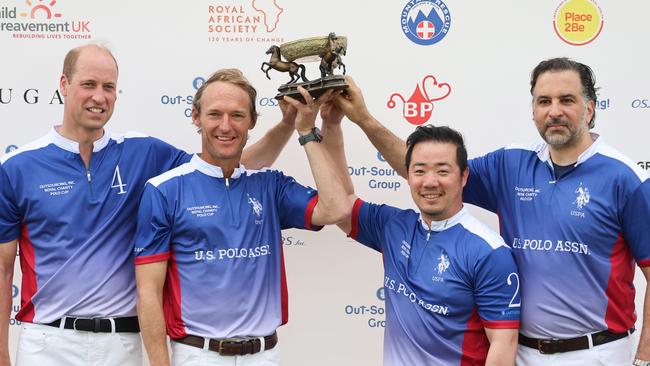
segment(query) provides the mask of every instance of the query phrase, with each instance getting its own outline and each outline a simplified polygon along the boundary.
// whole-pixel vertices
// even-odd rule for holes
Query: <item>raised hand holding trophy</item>
[[[271,55],[269,62],[263,62],[261,69],[270,80],[269,70],[273,69],[282,72],[288,72],[291,78],[288,83],[281,85],[278,89],[279,93],[274,97],[280,100],[286,95],[303,101],[302,95],[298,92],[297,87],[302,85],[315,99],[329,89],[342,90],[348,87],[342,75],[334,75],[334,69],[343,69],[343,75],[346,71],[345,65],[342,61],[341,56],[346,54],[347,44],[347,37],[339,36],[332,32],[326,37],[316,37],[302,39],[285,43],[279,46],[272,45],[265,53]],[[320,66],[321,78],[310,81],[305,76],[305,66],[294,61],[309,62],[318,61],[320,58]],[[299,79],[303,81],[298,83]]]

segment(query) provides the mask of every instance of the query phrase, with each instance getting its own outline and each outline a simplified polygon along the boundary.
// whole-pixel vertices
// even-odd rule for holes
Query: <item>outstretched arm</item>
[[[279,105],[282,112],[282,120],[269,130],[266,133],[260,140],[243,150],[241,161],[244,166],[251,169],[259,169],[263,167],[271,166],[276,160],[284,147],[293,133],[296,115],[296,111],[293,107],[291,110],[285,101],[280,101]]]
[[[372,143],[387,161],[392,168],[396,170],[399,175],[405,178],[407,177],[407,173],[405,165],[406,143],[378,121],[368,112],[361,90],[350,76],[345,76],[349,86],[346,94],[337,94],[334,99],[335,103],[345,114],[349,119],[360,127]]]
[[[341,109],[332,101],[327,101],[321,108],[323,144],[335,163],[335,168],[340,178],[344,188],[350,200],[351,207],[356,199],[353,185],[348,170],[347,160],[345,153],[343,135],[341,126],[341,122],[344,115]],[[336,225],[347,235],[350,231],[351,227],[351,217],[349,216]]]
[[[323,144],[315,142],[307,142],[303,147],[307,154],[311,170],[318,192],[318,201],[312,213],[311,221],[313,225],[324,225],[337,223],[350,215],[352,205],[334,161]],[[333,92],[329,91],[315,101],[303,87],[297,88],[308,103],[304,104],[290,97],[284,99],[297,109],[296,129],[301,136],[309,134],[315,126],[315,119],[321,105],[330,98]]]

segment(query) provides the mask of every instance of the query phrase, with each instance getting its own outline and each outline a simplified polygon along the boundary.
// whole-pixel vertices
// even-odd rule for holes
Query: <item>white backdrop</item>
[[[347,69],[364,91],[370,111],[400,137],[405,137],[415,128],[404,116],[414,104],[426,112],[422,119],[429,123],[450,125],[464,133],[471,157],[513,142],[524,142],[539,139],[531,119],[529,72],[542,59],[566,55],[594,67],[601,88],[595,131],[643,167],[650,166],[650,155],[646,143],[650,120],[650,55],[648,48],[650,2],[597,0],[604,21],[602,30],[590,43],[580,46],[569,44],[554,31],[555,10],[562,4],[574,10],[597,8],[586,0],[515,1],[511,0],[479,1],[444,0],[451,20],[446,36],[434,45],[417,45],[404,35],[399,21],[408,1],[336,1],[318,2],[291,0],[97,1],[63,0],[48,2],[4,0],[0,2],[0,148],[3,153],[45,134],[53,124],[61,123],[62,107],[56,94],[64,55],[68,49],[92,41],[104,41],[113,51],[120,65],[119,96],[114,116],[108,126],[111,131],[136,130],[156,136],[188,151],[198,151],[201,144],[187,115],[197,79],[223,67],[240,67],[258,89],[261,117],[251,136],[252,142],[280,119],[280,112],[272,99],[278,85],[287,81],[289,76],[271,71],[272,81],[267,80],[259,69],[269,45],[306,37],[326,35],[331,31],[348,36]],[[290,323],[279,330],[284,365],[379,365],[381,358],[384,309],[380,255],[350,241],[335,228],[326,228],[322,232],[286,231],[284,244],[290,297]],[[366,200],[412,208],[406,182],[394,174],[357,127],[348,122],[344,127],[348,161],[357,193]],[[449,85],[452,93],[440,101],[403,105],[397,96],[394,109],[386,106],[392,94],[399,93],[407,100],[428,74]],[[304,183],[312,184],[304,153],[293,138],[275,165]],[[588,37],[597,21],[576,22],[574,35]],[[641,310],[645,282],[637,272],[637,310]],[[14,355],[19,334],[19,326],[10,327],[10,350]],[[475,208],[476,213],[497,229],[494,215]],[[307,64],[309,78],[318,77],[317,64]],[[413,7],[427,3],[441,5],[441,1],[410,1]],[[16,292],[12,319],[20,305]],[[19,287],[20,275],[17,265],[14,284]],[[60,28],[49,31],[36,28],[45,25]],[[565,14],[557,15],[565,23]]]

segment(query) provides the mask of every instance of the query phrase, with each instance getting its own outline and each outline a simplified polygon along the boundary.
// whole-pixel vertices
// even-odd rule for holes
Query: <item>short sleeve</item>
[[[280,172],[274,172],[276,181],[278,185],[277,193],[278,207],[280,216],[281,228],[284,229],[293,228],[313,230],[320,230],[322,226],[313,226],[311,222],[312,213],[318,201],[317,191],[313,188],[304,186],[296,182],[294,178],[285,175]]]
[[[140,202],[134,248],[135,256],[135,265],[169,260],[170,255],[171,225],[170,215],[167,208],[168,206],[162,193],[155,187],[151,183],[147,183],[142,196]]]
[[[630,249],[639,266],[644,267],[650,266],[650,238],[647,227],[650,216],[650,180],[646,180],[634,190],[623,207],[621,217],[623,233],[623,237]]]
[[[490,211],[495,212],[498,210],[498,197],[497,190],[499,185],[497,172],[501,171],[501,167],[504,153],[504,148],[485,155],[468,161],[469,171],[469,175],[468,180],[463,192],[463,198],[464,202],[476,205]]]
[[[491,251],[489,255],[482,258],[477,264],[475,282],[475,299],[479,315],[485,327],[500,329],[515,329],[519,327],[521,300],[519,276],[513,256],[509,248],[502,246]]]
[[[351,231],[348,236],[367,246],[380,252],[383,252],[383,234],[390,220],[403,210],[386,205],[378,205],[365,202],[358,198],[353,207],[351,223]]]
[[[10,242],[18,238],[20,230],[20,224],[21,216],[17,205],[15,193],[9,179],[3,166],[0,164],[0,243]]]
[[[156,175],[158,175],[190,161],[192,156],[184,151],[177,148],[161,140],[155,138],[151,138],[153,142],[152,147],[155,152],[154,156],[156,160],[155,166],[159,168]]]

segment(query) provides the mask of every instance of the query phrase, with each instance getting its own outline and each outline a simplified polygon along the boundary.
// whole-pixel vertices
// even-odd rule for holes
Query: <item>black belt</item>
[[[223,356],[233,356],[250,354],[254,354],[261,351],[261,342],[259,338],[251,338],[246,340],[226,339],[209,339],[209,350],[216,352]],[[186,336],[185,338],[175,339],[172,341],[199,348],[204,348],[205,338],[191,335]],[[275,332],[271,335],[263,337],[265,344],[265,350],[272,349],[277,345],[278,341],[277,333]]]
[[[140,331],[138,321],[138,317],[132,317],[112,318],[115,324],[115,328],[113,330],[111,320],[106,318],[83,318],[65,317],[65,321],[64,328],[82,331],[109,333],[115,332],[136,333]],[[61,323],[61,318],[55,321],[46,325],[54,327],[60,327]]]
[[[621,333],[614,333],[607,330],[579,337],[567,339],[541,339],[529,338],[519,333],[519,344],[531,348],[536,349],[543,354],[550,354],[567,352],[588,349],[590,348],[589,343],[589,337],[591,337],[593,346],[597,346],[621,339],[631,334],[636,330],[632,326],[627,332]]]

